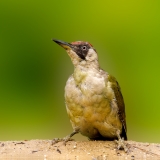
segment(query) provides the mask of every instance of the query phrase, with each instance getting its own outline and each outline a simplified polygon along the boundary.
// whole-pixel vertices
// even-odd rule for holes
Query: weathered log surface
[[[129,149],[129,153],[126,153],[122,150],[117,150],[116,147],[116,143],[112,141],[71,141],[67,142],[66,146],[61,142],[52,145],[51,140],[31,140],[27,141],[1,141],[0,144],[0,159],[32,159],[47,160],[51,159],[56,160],[114,160],[129,159],[133,160],[142,159],[146,159],[150,160],[154,159],[160,159],[160,144],[150,143],[144,143],[132,141],[128,141],[126,142]]]

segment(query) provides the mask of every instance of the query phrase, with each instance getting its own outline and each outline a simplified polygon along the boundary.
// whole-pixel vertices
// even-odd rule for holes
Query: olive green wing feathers
[[[111,88],[113,89],[117,103],[118,109],[118,114],[119,118],[122,123],[122,130],[121,137],[123,137],[126,141],[127,139],[127,130],[126,121],[125,110],[125,106],[123,98],[120,87],[116,79],[114,79],[116,78],[110,75],[108,75],[108,81],[112,82],[111,83]]]

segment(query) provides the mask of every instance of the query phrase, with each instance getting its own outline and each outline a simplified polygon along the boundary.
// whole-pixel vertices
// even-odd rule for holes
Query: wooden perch
[[[61,142],[57,143],[53,145],[51,140],[31,140],[27,141],[1,141],[0,144],[0,159],[41,159],[46,160],[50,159],[55,160],[73,160],[71,159],[78,160],[116,160],[127,159],[134,160],[141,159],[139,160],[148,159],[148,160],[155,159],[160,159],[160,144],[148,143],[143,143],[131,141],[126,142],[129,149],[129,153],[126,153],[122,150],[117,150],[116,147],[116,143],[113,141],[71,141],[67,142],[66,146]]]

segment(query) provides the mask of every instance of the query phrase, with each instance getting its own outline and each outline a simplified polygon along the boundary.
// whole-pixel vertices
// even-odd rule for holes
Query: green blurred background
[[[130,1],[126,0],[118,1],[120,0],[84,1],[85,0],[77,1],[69,0],[65,1],[13,0],[1,0],[0,3],[0,140],[48,139],[59,137],[63,137],[70,133],[72,130],[65,108],[64,99],[64,88],[69,75],[73,73],[73,66],[66,52],[56,44],[51,41],[51,37],[69,42],[78,40],[82,40],[91,42],[99,54],[99,59],[101,67],[116,77],[120,84],[125,101],[126,109],[128,132],[128,136],[130,140],[149,142],[160,142],[160,83],[160,21],[160,0],[136,0]],[[74,137],[78,140],[85,140],[85,137],[79,135]]]

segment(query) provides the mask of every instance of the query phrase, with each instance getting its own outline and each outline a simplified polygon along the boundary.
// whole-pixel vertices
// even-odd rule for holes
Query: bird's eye
[[[88,48],[86,46],[82,46],[82,50],[86,50]]]

